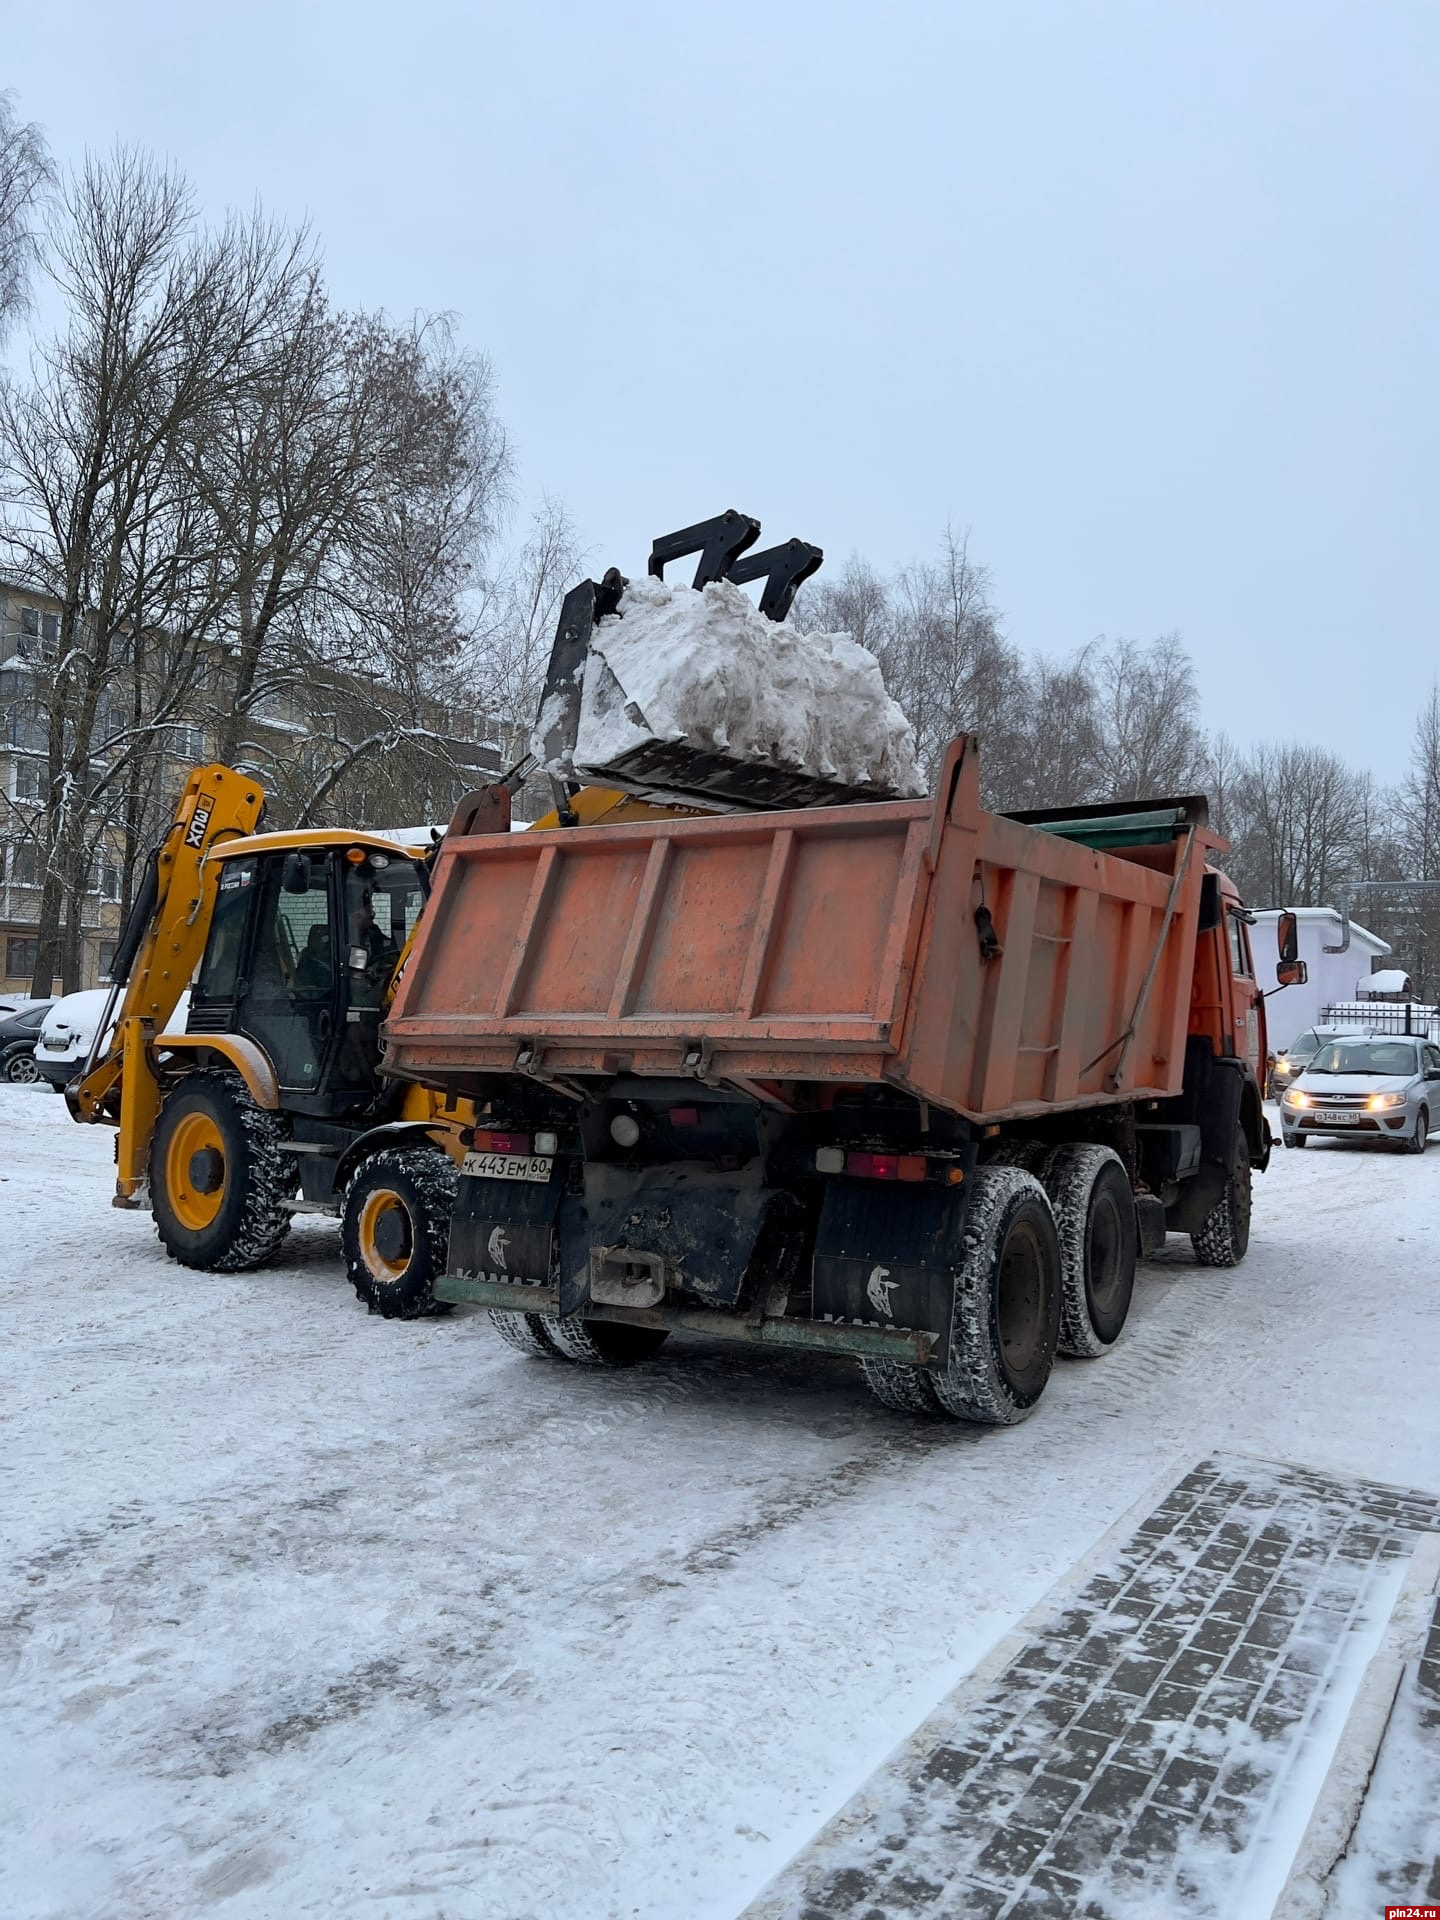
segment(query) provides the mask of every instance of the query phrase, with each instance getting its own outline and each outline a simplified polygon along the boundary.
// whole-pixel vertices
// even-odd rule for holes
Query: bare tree
[[[1203,764],[1204,744],[1198,723],[1199,700],[1192,663],[1178,635],[1171,632],[1145,647],[1124,638],[1099,648],[1095,664],[1100,723],[1100,783],[1104,798],[1118,800],[1182,793],[1193,789]]]
[[[914,725],[923,767],[933,781],[948,741],[964,730],[980,735],[982,780],[988,803],[1010,805],[1016,788],[1022,786],[1019,721],[1024,695],[1023,670],[1018,656],[1002,636],[988,571],[970,559],[967,539],[947,529],[938,563],[919,563],[903,569],[896,582],[892,634],[880,657],[887,685]]]
[[[18,121],[12,92],[0,92],[0,342],[4,339],[16,319],[26,311],[31,277],[42,255],[42,203],[54,177],[47,146],[39,125]]]
[[[298,298],[282,352],[218,422],[222,458],[207,462],[208,436],[198,437],[194,458],[217,520],[233,586],[231,704],[218,744],[222,758],[245,758],[268,784],[275,818],[304,823],[340,806],[356,822],[445,811],[457,785],[466,784],[465,745],[475,726],[456,685],[473,599],[506,489],[510,456],[494,410],[489,365],[456,351],[447,324],[431,321],[396,329],[381,318],[330,315],[314,282]],[[288,723],[305,736],[300,756],[274,749],[273,732]]]
[[[178,175],[138,154],[120,150],[107,160],[92,159],[66,184],[54,225],[50,260],[70,316],[65,334],[35,350],[28,384],[10,383],[0,396],[0,451],[5,483],[5,516],[0,536],[10,572],[60,603],[58,655],[41,691],[46,749],[42,878],[35,991],[48,991],[58,957],[67,988],[79,983],[79,910],[87,888],[102,790],[113,789],[144,741],[174,721],[175,704],[149,702],[130,741],[116,745],[115,686],[144,650],[156,581],[195,574],[206,575],[207,561],[174,544],[192,506],[178,500],[177,451],[191,420],[243,378],[255,341],[270,330],[298,258],[298,243],[260,221],[230,222],[216,234],[197,234],[189,191]],[[95,776],[97,738],[108,738],[111,749]]]
[[[468,653],[467,674],[481,708],[491,719],[503,757],[513,765],[526,753],[563,596],[582,576],[587,559],[564,504],[547,496],[533,513],[525,540],[503,559],[493,579],[486,584]]]

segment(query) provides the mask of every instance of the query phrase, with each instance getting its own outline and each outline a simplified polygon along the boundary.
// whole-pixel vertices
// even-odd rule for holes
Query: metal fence
[[[1401,1003],[1373,1000],[1357,1000],[1327,1005],[1321,1009],[1320,1024],[1339,1027],[1352,1026],[1377,1034],[1409,1035],[1440,1040],[1440,1009],[1432,1005],[1417,1003]]]

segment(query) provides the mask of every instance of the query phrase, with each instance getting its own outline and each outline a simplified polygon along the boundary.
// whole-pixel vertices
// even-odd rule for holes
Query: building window
[[[9,846],[6,864],[7,876],[11,885],[18,887],[34,887],[38,885],[39,849],[34,843],[22,843]]]
[[[12,797],[16,802],[37,804],[41,801],[44,778],[43,769],[37,761],[18,760],[13,763],[12,780]]]
[[[22,652],[39,655],[43,659],[53,660],[57,657],[60,623],[58,615],[31,607],[21,608],[21,639],[39,642],[38,647],[30,648],[22,647]]]
[[[89,886],[89,891],[112,903],[120,900],[121,870],[115,854],[101,848],[92,855]]]
[[[107,941],[100,944],[98,952],[98,963],[99,975],[102,983],[109,983],[118,942]]]
[[[33,976],[38,957],[38,939],[34,937],[22,937],[10,936],[6,942],[6,976],[13,979],[28,979]]]
[[[200,727],[189,724],[181,724],[170,727],[170,751],[178,757],[194,765],[203,762],[205,757],[205,743],[203,731]]]

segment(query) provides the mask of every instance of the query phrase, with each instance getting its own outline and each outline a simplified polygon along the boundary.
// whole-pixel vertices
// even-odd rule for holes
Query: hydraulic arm
[[[164,1031],[205,949],[218,887],[218,864],[205,859],[216,843],[252,834],[257,828],[265,796],[256,780],[216,763],[191,772],[170,828],[150,857],[112,965],[112,993],[82,1077],[66,1091],[67,1102],[74,1119],[118,1123],[116,1204],[131,1202],[145,1187],[151,1141],[162,1100],[151,1049]]]

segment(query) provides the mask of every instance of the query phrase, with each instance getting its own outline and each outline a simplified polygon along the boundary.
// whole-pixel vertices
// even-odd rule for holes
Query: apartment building
[[[45,677],[56,667],[60,632],[59,603],[0,578],[0,992],[28,990],[36,962],[43,844],[41,830],[46,771]],[[378,724],[383,732],[389,690],[375,678],[329,671],[301,677],[261,699],[248,715],[238,758],[268,788],[274,824],[288,824],[337,761],[344,764],[347,740],[361,740]],[[493,776],[502,767],[498,732],[484,714],[463,704],[430,702],[408,733],[423,737],[423,754],[400,738],[381,763],[362,761],[334,789],[314,823],[414,825],[417,801],[442,823],[462,790]],[[216,753],[217,719],[233,697],[229,649],[219,642],[189,679],[188,717],[169,720],[156,734],[143,759],[147,840],[158,831],[190,769]],[[89,874],[81,914],[82,982],[86,987],[101,983],[108,971],[121,928],[127,863],[144,854],[118,823],[120,794],[112,793],[110,812],[89,822]],[[118,697],[96,726],[96,769],[102,772],[110,742],[125,736],[131,715]]]

